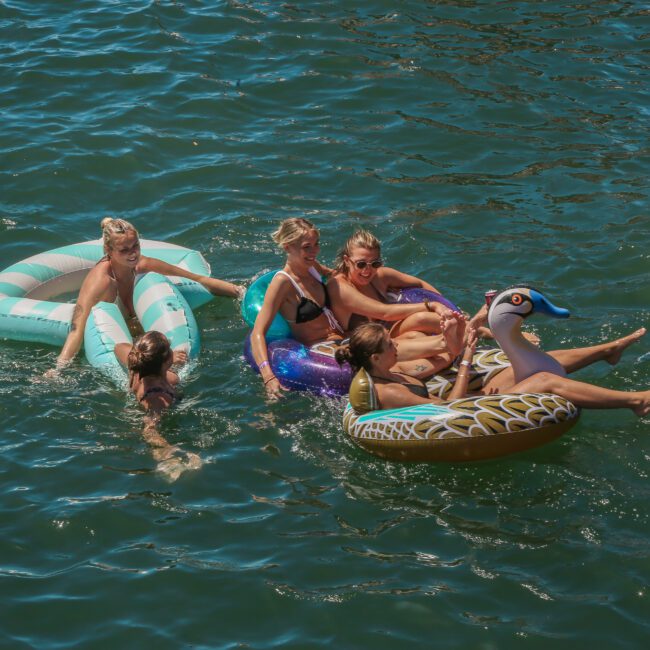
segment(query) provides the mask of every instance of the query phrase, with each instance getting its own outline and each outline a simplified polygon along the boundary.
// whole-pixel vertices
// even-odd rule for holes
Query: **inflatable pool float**
[[[74,306],[72,302],[55,301],[60,296],[68,297],[78,292],[87,274],[104,255],[102,239],[66,246],[33,256],[9,267],[0,273],[0,338],[62,346],[68,334]],[[145,330],[156,329],[166,334],[175,350],[184,349],[190,357],[197,356],[200,345],[198,330],[192,309],[209,301],[214,296],[201,285],[189,279],[177,277],[168,278],[154,273],[148,273],[137,277],[134,290],[134,304],[137,315]],[[102,302],[93,307],[84,332],[84,346],[86,355],[90,363],[111,373],[121,368],[112,352],[116,343],[133,341],[118,305]],[[201,275],[210,275],[210,267],[200,253],[177,245],[141,239],[142,253]]]
[[[269,362],[273,372],[283,386],[290,389],[307,391],[326,396],[341,396],[347,394],[352,380],[352,371],[348,365],[340,366],[334,359],[336,343],[322,342],[309,347],[302,344],[292,337],[290,326],[281,315],[277,313],[266,335]],[[263,303],[266,292],[271,281],[278,270],[264,274],[255,280],[248,289],[242,303],[242,315],[247,324],[252,328]],[[418,303],[426,300],[440,302],[454,310],[458,309],[453,303],[439,294],[419,288],[412,288],[389,293],[390,302]],[[259,370],[252,354],[249,334],[246,339],[244,347],[244,356],[248,363],[257,373]]]
[[[362,369],[355,377],[350,388],[350,400],[343,415],[343,428],[357,445],[382,458],[407,461],[472,461],[492,458],[529,449],[546,443],[562,435],[578,421],[580,410],[573,403],[557,395],[531,393],[494,395],[460,398],[441,405],[430,404],[387,410],[376,410],[376,397],[372,380]],[[558,317],[568,317],[568,312],[553,306],[540,292],[522,286],[504,290],[493,299],[488,316],[490,326],[498,342],[505,344],[516,376],[524,378],[542,370],[553,372],[558,362],[523,338],[520,331],[523,319],[536,312]]]

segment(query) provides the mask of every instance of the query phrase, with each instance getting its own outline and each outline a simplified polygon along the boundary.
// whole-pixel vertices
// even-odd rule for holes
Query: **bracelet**
[[[270,365],[268,360],[264,360],[259,364],[258,368],[260,372],[265,367]]]
[[[264,382],[264,386],[265,386],[271,381],[275,379],[277,380],[277,377],[274,375],[270,376],[272,377],[267,378]]]
[[[470,361],[466,360],[462,360],[459,365],[462,366],[471,367],[472,363]]]

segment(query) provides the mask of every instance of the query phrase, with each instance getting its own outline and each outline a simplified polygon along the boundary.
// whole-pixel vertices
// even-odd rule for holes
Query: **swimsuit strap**
[[[294,279],[290,274],[283,270],[279,270],[276,275],[278,274],[286,276],[290,281],[298,293],[301,298],[306,298],[305,294],[300,286]]]
[[[158,393],[167,394],[173,401],[176,397],[176,395],[167,389],[159,386],[155,386],[148,389],[144,392],[142,396],[139,400],[141,402],[148,396],[153,393]]]

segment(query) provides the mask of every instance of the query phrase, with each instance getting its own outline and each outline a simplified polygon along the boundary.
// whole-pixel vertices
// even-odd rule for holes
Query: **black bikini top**
[[[416,396],[425,398],[429,398],[428,392],[426,387],[421,381],[419,384],[415,384],[408,381],[398,381],[392,382],[389,380],[382,377],[376,377],[372,375],[371,376],[373,379],[380,380],[387,383],[397,383],[404,386],[412,392]],[[396,374],[403,374],[401,373],[393,373]]]
[[[142,396],[139,400],[141,402],[145,400],[149,396],[154,393],[159,393],[168,395],[173,401],[176,399],[176,395],[171,391],[162,387],[158,386],[154,386],[146,390]]]
[[[326,286],[322,281],[313,267],[311,267],[310,272],[321,284],[323,288],[325,296],[325,303],[322,307],[313,300],[305,295],[303,290],[293,278],[285,271],[277,272],[289,278],[300,298],[296,311],[295,323],[299,324],[308,322],[318,318],[321,314],[325,314],[331,326],[334,330],[343,331],[339,324],[336,320],[331,310],[330,298]]]

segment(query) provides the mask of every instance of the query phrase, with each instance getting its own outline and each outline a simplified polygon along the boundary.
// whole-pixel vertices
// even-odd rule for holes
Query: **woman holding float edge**
[[[158,259],[141,255],[139,235],[133,225],[121,219],[104,218],[101,223],[105,256],[90,271],[82,284],[75,306],[68,336],[57,359],[56,368],[48,371],[47,375],[51,377],[58,370],[68,365],[77,354],[82,345],[85,326],[93,306],[100,302],[117,303],[128,320],[129,328],[138,331],[133,302],[133,293],[136,274],[155,272],[169,276],[177,276],[189,279],[199,283],[212,294],[237,298],[243,294],[243,287],[218,279],[196,274]]]
[[[120,343],[115,346],[115,355],[122,366],[128,369],[129,381],[129,389],[146,411],[142,434],[145,441],[152,449],[153,458],[159,463],[157,469],[171,480],[175,480],[184,471],[190,469],[199,469],[203,463],[197,454],[182,451],[178,446],[173,446],[161,435],[158,426],[162,412],[169,408],[177,398],[176,389],[179,383],[179,377],[172,369],[172,365],[181,365],[187,362],[186,352],[172,350],[168,339],[161,332],[151,331],[138,338],[132,345],[125,343]]]

